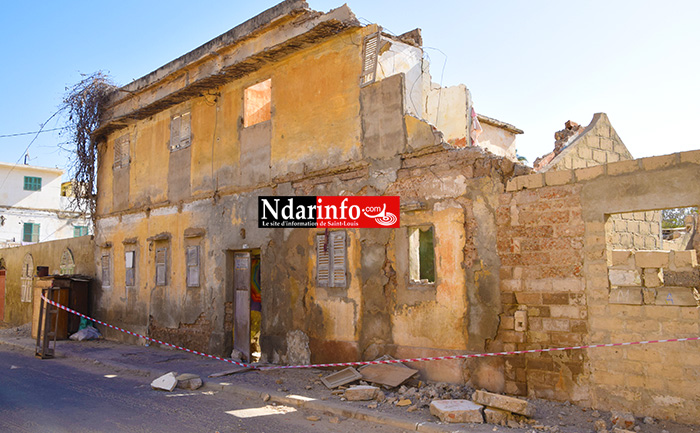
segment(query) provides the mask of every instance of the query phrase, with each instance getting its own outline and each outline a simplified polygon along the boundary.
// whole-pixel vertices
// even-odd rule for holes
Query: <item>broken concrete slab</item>
[[[484,408],[484,415],[486,423],[498,425],[505,425],[511,415],[511,413],[507,411],[499,409],[493,408]]]
[[[407,380],[415,375],[418,371],[398,363],[396,364],[377,364],[367,365],[360,368],[359,371],[363,379],[370,382],[391,387],[395,387],[400,385]]]
[[[224,376],[231,375],[244,372],[253,370],[253,368],[251,367],[239,367],[237,368],[220,372],[212,374],[207,377],[212,378],[221,377]]]
[[[195,390],[199,388],[203,385],[203,380],[197,375],[193,374],[189,374],[181,374],[176,377],[177,381],[177,388],[191,390]]]
[[[357,370],[352,367],[347,368],[342,370],[325,377],[326,378],[321,378],[322,383],[328,388],[330,389],[346,384],[353,382],[362,378],[362,376]]]
[[[525,400],[492,393],[478,389],[474,394],[473,401],[480,404],[491,407],[504,410],[529,417],[534,416],[534,408]]]
[[[349,401],[362,401],[371,400],[375,399],[379,388],[373,386],[365,385],[361,385],[357,386],[353,386],[347,389],[344,394],[345,398]]]
[[[174,372],[170,372],[166,374],[157,378],[151,382],[151,387],[154,389],[169,391],[172,391],[177,386],[178,382],[176,376]]]
[[[484,423],[483,412],[483,406],[468,400],[436,400],[430,403],[430,413],[439,418],[442,422],[457,423],[463,423],[467,422],[474,423]]]

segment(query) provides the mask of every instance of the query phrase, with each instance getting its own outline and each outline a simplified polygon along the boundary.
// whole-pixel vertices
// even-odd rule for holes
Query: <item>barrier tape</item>
[[[285,366],[256,366],[204,353],[168,343],[132,332],[90,317],[48,299],[42,294],[42,299],[55,306],[71,313],[119,331],[147,340],[205,357],[222,361],[244,367],[259,370],[292,369],[332,367],[344,367],[366,365],[389,364],[408,362],[421,362],[502,356],[561,351],[610,347],[630,346],[647,344],[692,341],[699,341],[700,337],[691,337],[630,342],[587,345],[564,347],[510,351],[430,357],[365,361],[359,361],[339,363],[312,364]]]

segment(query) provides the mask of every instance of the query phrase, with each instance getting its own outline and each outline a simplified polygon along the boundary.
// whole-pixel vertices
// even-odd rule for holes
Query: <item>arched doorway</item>
[[[61,257],[60,266],[60,275],[70,275],[75,273],[75,265],[74,258],[72,252],[69,248],[66,248],[63,253]]]

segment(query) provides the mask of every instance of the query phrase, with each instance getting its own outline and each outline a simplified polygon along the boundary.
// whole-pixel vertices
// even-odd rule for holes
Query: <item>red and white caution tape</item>
[[[412,362],[420,362],[461,359],[516,355],[532,353],[539,353],[572,350],[611,347],[640,345],[647,344],[692,341],[699,341],[700,337],[691,337],[630,342],[601,344],[525,350],[456,355],[433,357],[427,357],[370,361],[361,361],[338,363],[315,364],[284,366],[258,366],[247,364],[189,349],[148,337],[111,325],[78,312],[48,299],[42,295],[43,299],[50,304],[86,319],[134,336],[191,353],[241,366],[259,370],[289,369],[333,367],[341,367]]]

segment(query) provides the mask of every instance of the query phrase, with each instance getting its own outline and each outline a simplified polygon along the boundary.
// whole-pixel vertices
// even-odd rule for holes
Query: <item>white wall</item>
[[[61,178],[63,174],[62,170],[21,165],[5,164],[0,163],[0,206],[6,206],[37,209],[60,209],[60,204]],[[42,178],[42,186],[40,191],[28,191],[24,190],[24,176],[38,177]]]

